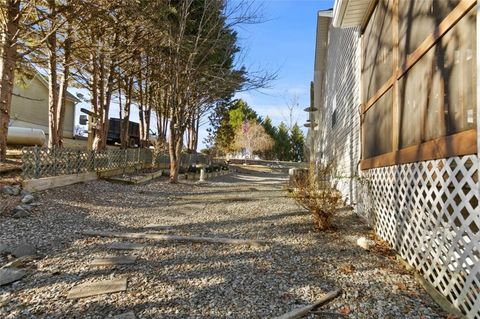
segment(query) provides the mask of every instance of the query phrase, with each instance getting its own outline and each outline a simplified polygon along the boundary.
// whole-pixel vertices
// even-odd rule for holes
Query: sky
[[[248,25],[236,28],[239,39],[239,44],[242,49],[242,62],[250,71],[262,70],[271,73],[277,73],[277,79],[270,84],[270,88],[257,91],[240,92],[236,94],[235,98],[243,98],[261,117],[269,116],[276,126],[281,122],[289,122],[289,113],[287,105],[293,105],[292,101],[297,97],[298,103],[293,112],[293,121],[297,121],[302,128],[307,119],[309,115],[302,110],[309,106],[310,83],[313,79],[314,56],[315,52],[316,19],[318,11],[328,9],[333,7],[334,0],[253,0],[254,5],[258,7],[264,23]],[[200,127],[199,138],[199,150],[205,148],[204,139],[207,135],[208,123]],[[118,107],[115,100],[110,111],[110,117],[118,117]],[[78,125],[79,107],[89,108],[89,103],[80,103],[77,107],[76,121]],[[131,121],[138,121],[138,112],[133,108],[131,116]],[[74,89],[72,93],[80,92],[89,95],[83,90]]]
[[[310,105],[310,83],[313,79],[317,11],[333,8],[334,0],[255,0],[254,3],[259,5],[264,22],[260,24],[248,25],[237,29],[238,34],[243,53],[244,63],[249,70],[265,70],[271,73],[278,73],[276,80],[271,84],[271,88],[258,91],[243,92],[237,93],[235,97],[243,99],[263,117],[269,116],[276,126],[282,121],[289,122],[289,113],[287,105],[291,105],[296,95],[298,103],[293,113],[293,121],[297,120],[299,125],[303,126],[309,115],[302,110]],[[206,136],[206,125],[200,132],[201,137]],[[204,147],[203,142],[199,149]]]
[[[251,25],[238,30],[241,46],[246,49],[246,66],[252,69],[265,69],[271,72],[279,71],[277,80],[272,83],[272,88],[258,92],[240,93],[236,96],[243,98],[264,116],[268,115],[276,121],[281,121],[286,115],[286,105],[294,95],[298,95],[302,109],[308,106],[309,100],[310,82],[313,78],[313,74],[316,28],[316,15],[319,10],[331,8],[333,1],[297,0],[257,0],[256,2],[262,3],[263,12],[266,22],[261,24]]]

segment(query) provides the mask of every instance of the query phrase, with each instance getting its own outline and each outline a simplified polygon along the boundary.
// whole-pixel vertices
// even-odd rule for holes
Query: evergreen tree
[[[278,131],[276,135],[275,144],[275,152],[278,160],[284,161],[288,161],[292,159],[291,154],[292,154],[291,150],[291,146],[290,139],[288,132],[288,128],[282,121],[278,127]]]
[[[291,156],[294,161],[303,161],[304,159],[304,137],[303,133],[297,123],[295,123],[292,128],[290,137],[291,149]]]
[[[266,133],[274,140],[272,141],[276,141],[277,128],[273,125],[271,119],[267,116],[263,122],[261,123],[264,128]],[[272,148],[267,150],[262,154],[262,155],[264,159],[274,159],[276,158],[275,147]]]
[[[207,140],[209,147],[215,154],[224,155],[235,150],[234,144],[235,132],[242,127],[243,122],[247,120],[261,123],[262,119],[258,115],[245,101],[239,99],[230,102],[220,103],[216,106],[210,117],[210,123],[213,129],[209,130],[209,136]]]
[[[250,121],[254,120],[261,122],[261,118],[258,115],[246,102],[240,99],[233,102],[229,111],[229,123],[234,131],[238,130],[242,125],[245,120]]]

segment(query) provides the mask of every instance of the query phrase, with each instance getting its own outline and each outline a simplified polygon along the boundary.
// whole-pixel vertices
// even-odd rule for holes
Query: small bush
[[[292,196],[298,204],[312,213],[313,217],[314,227],[318,230],[322,231],[332,228],[332,222],[335,215],[338,210],[343,204],[340,192],[330,185],[332,184],[328,181],[331,171],[332,165],[328,165],[325,167],[319,168],[317,174],[318,177],[316,178],[312,168],[301,178],[295,178],[293,181],[293,187]]]

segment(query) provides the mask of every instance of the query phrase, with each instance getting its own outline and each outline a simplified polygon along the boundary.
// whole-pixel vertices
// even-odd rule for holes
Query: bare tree
[[[6,161],[7,139],[13,89],[15,78],[15,71],[18,66],[18,62],[26,53],[18,51],[24,43],[21,38],[26,26],[25,20],[29,15],[35,3],[34,0],[29,1],[19,0],[3,0],[0,4],[0,30],[1,34],[0,51],[0,145],[0,162]]]
[[[235,145],[237,149],[245,149],[247,154],[251,156],[255,153],[264,152],[268,150],[272,149],[275,143],[273,139],[265,130],[263,126],[255,121],[250,121],[252,122],[245,121],[242,126],[242,127],[238,129],[235,135]]]
[[[288,112],[287,115],[283,114],[284,122],[285,122],[288,129],[288,132],[291,132],[294,125],[294,124],[298,122],[298,114],[296,114],[299,107],[299,98],[298,94],[294,94],[288,98],[286,98],[286,107]]]

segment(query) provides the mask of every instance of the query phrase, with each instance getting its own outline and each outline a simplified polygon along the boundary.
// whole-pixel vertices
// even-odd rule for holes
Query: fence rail
[[[153,150],[149,149],[111,149],[103,151],[88,151],[75,149],[63,148],[26,147],[22,149],[22,174],[25,179],[35,179],[44,177],[103,171],[127,167],[139,164],[149,164],[161,168],[168,168],[170,163],[168,153],[162,153],[155,155]],[[180,163],[180,167],[185,169],[189,166],[201,164],[208,165],[217,162],[204,154],[182,154]]]

